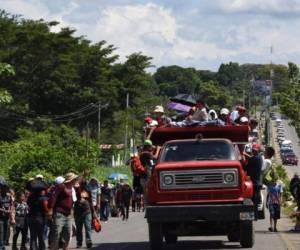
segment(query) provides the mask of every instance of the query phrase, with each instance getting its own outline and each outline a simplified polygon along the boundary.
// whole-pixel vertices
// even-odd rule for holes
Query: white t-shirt
[[[230,117],[233,122],[239,117],[239,113],[238,110],[235,110],[231,112]]]
[[[262,169],[261,169],[263,174],[267,173],[267,171],[271,168],[272,164],[272,163],[271,159],[265,159],[264,156],[262,156],[263,160],[263,162]]]

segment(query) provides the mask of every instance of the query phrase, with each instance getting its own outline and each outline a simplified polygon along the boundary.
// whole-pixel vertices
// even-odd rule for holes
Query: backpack
[[[133,156],[131,159],[131,169],[134,175],[142,175],[146,173],[146,169],[145,168],[142,164],[138,156]]]

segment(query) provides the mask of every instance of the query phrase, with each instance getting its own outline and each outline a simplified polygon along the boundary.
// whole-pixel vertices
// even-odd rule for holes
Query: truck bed
[[[195,138],[197,134],[202,134],[203,138],[225,138],[230,140],[234,143],[243,144],[248,142],[249,127],[246,125],[230,125],[226,126],[208,126],[186,127],[158,127],[154,129],[150,138],[154,145],[163,145],[166,141],[178,139],[190,139]],[[146,132],[148,135],[150,128]]]

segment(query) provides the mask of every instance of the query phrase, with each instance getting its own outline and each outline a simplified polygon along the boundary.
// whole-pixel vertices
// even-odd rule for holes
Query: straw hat
[[[68,183],[76,179],[77,177],[78,179],[78,175],[75,174],[71,172],[69,173],[67,173],[64,177],[65,179],[64,183]]]
[[[155,106],[155,108],[153,112],[156,113],[164,113],[164,109],[163,106],[157,105],[159,106]]]

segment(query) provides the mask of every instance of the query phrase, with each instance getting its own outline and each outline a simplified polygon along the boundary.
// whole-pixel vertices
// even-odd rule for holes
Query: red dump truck
[[[253,226],[254,214],[254,208],[251,199],[253,192],[252,182],[243,169],[241,154],[244,145],[248,140],[248,126],[209,126],[205,127],[171,128],[165,127],[156,128],[151,135],[152,144],[162,146],[159,158],[153,170],[147,189],[147,204],[145,216],[148,222],[150,246],[152,250],[160,250],[163,246],[163,238],[167,244],[176,244],[178,236],[192,236],[227,235],[229,240],[240,242],[241,246],[248,248],[254,245],[254,230]]]

